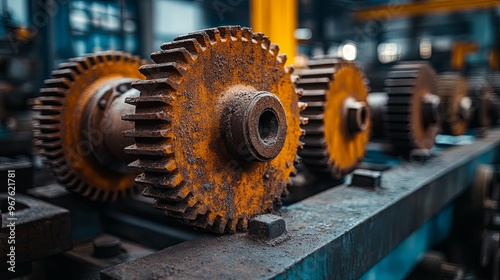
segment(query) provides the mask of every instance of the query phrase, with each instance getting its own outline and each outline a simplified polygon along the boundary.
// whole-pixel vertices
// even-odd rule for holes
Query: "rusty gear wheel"
[[[40,90],[40,96],[34,103],[33,109],[36,113],[34,119],[34,145],[55,175],[59,183],[94,200],[115,199],[133,190],[136,186],[134,179],[138,174],[129,171],[125,163],[120,163],[125,157],[120,157],[120,152],[124,154],[121,143],[114,141],[120,138],[121,129],[129,128],[126,122],[120,120],[121,112],[135,108],[124,103],[125,92],[129,90],[138,92],[131,88],[131,82],[143,77],[137,69],[145,63],[138,57],[118,52],[105,52],[72,59],[61,64],[59,69],[52,71],[52,78],[45,81],[45,87]]]
[[[471,127],[478,128],[484,131],[491,127],[492,125],[496,124],[496,120],[498,119],[498,111],[497,109],[499,101],[497,97],[493,94],[493,90],[491,86],[485,78],[481,76],[473,76],[468,78],[467,82],[468,84],[468,94],[472,100],[474,105],[474,109],[473,116],[471,122]]]
[[[153,64],[141,67],[140,71],[146,76],[146,80],[136,82],[133,86],[141,92],[140,97],[126,101],[136,106],[134,118],[148,121],[135,121],[135,128],[125,133],[131,137],[135,137],[136,143],[126,150],[139,157],[129,166],[145,171],[136,178],[136,182],[145,186],[143,195],[155,198],[155,206],[186,224],[217,233],[243,231],[247,229],[249,219],[258,214],[272,211],[274,207],[279,205],[281,196],[287,192],[286,187],[290,182],[290,175],[295,173],[294,163],[301,134],[299,102],[291,80],[292,68],[285,68],[286,55],[278,55],[279,48],[260,33],[254,33],[249,29],[235,26],[208,29],[181,36],[161,46],[162,50],[152,54]]]
[[[469,122],[472,116],[472,101],[468,94],[468,88],[466,80],[461,75],[453,73],[448,74],[442,74],[437,76],[437,94],[439,95],[441,102],[441,114],[443,133],[456,136],[465,134],[467,130]]]
[[[498,96],[500,96],[500,72],[498,71],[494,72],[492,72],[489,76],[489,83],[491,84],[493,92]]]
[[[439,110],[440,98],[436,95],[437,89],[435,77],[435,72],[429,64],[424,62],[403,62],[394,66],[388,76],[385,82],[386,90],[388,94],[387,115],[385,126],[387,130],[387,134],[393,146],[394,151],[403,155],[408,155],[414,149],[428,151],[433,148],[435,142],[435,137],[440,129],[440,121]]]
[[[352,171],[363,158],[365,153],[365,149],[369,139],[371,122],[369,109],[367,105],[367,94],[366,80],[361,70],[353,63],[349,63],[340,59],[332,58],[309,61],[307,69],[302,69],[298,74],[299,78],[296,82],[296,86],[302,94],[301,101],[308,104],[302,115],[310,120],[305,127],[306,133],[304,139],[305,147],[299,154],[310,171],[316,173],[332,173],[335,177],[339,178]]]

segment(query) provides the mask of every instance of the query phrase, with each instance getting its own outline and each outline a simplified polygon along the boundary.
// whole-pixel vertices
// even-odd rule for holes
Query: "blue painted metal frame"
[[[426,252],[433,247],[447,238],[451,232],[454,209],[454,204],[448,206],[414,233],[402,242],[389,254],[374,266],[359,279],[364,280],[375,280],[379,279],[384,280],[395,279],[395,280],[407,277],[419,260],[422,254]]]
[[[313,196],[283,209],[278,213],[286,220],[288,233],[280,242],[267,243],[251,239],[244,233],[225,236],[206,235],[168,248],[137,260],[110,268],[101,273],[102,279],[144,279],[157,278],[196,279],[200,278],[221,279],[270,279],[357,279],[395,250],[420,228],[426,231],[425,224],[439,213],[467,188],[472,184],[477,166],[484,163],[493,163],[498,159],[500,140],[500,129],[490,130],[488,136],[470,145],[450,148],[423,164],[404,163],[383,173],[382,187],[376,191],[342,185]],[[407,273],[403,267],[402,273]]]

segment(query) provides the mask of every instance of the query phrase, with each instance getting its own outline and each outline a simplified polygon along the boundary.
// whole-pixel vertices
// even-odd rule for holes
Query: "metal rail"
[[[195,279],[201,278],[214,279],[285,279],[314,279],[318,278],[351,279],[357,278],[378,262],[411,234],[440,211],[473,183],[476,167],[482,163],[492,163],[499,158],[500,129],[493,129],[488,136],[470,145],[450,148],[423,164],[406,163],[384,172],[381,189],[371,190],[343,185],[326,191],[285,208],[278,213],[285,219],[288,232],[286,238],[272,242],[264,242],[251,239],[245,233],[223,236],[206,235],[168,248],[128,263],[118,265],[101,273],[102,279],[153,279],[178,278]]]

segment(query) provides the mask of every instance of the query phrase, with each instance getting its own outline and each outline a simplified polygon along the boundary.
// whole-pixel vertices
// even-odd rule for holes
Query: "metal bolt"
[[[120,254],[121,246],[121,242],[119,238],[112,235],[104,234],[95,238],[93,242],[94,250],[93,256],[97,258],[112,258],[117,256]]]
[[[350,186],[365,187],[372,188],[376,188],[380,187],[381,183],[381,181],[382,173],[378,171],[374,171],[363,169],[358,169],[353,172],[351,183]]]
[[[106,99],[102,99],[100,100],[99,100],[98,104],[99,108],[104,109],[105,109],[107,105],[107,101]]]
[[[270,214],[264,214],[255,217],[249,221],[249,233],[252,237],[263,240],[268,240],[276,238],[280,236],[286,232],[286,224],[284,219],[278,216]]]

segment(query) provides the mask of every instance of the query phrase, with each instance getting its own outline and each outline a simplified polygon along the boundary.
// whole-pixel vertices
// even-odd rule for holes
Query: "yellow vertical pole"
[[[287,65],[293,64],[293,62],[296,52],[297,43],[294,34],[297,27],[297,22],[298,18],[297,11],[297,0],[250,0],[251,2],[250,6],[251,26],[254,32],[261,32],[270,38],[271,42],[279,45],[280,53],[284,53],[288,56]]]

